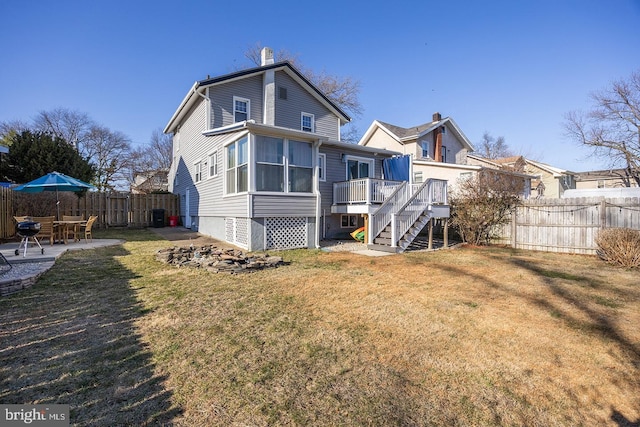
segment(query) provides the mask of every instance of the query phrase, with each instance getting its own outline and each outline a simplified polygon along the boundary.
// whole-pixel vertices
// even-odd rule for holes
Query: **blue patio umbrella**
[[[58,213],[58,220],[59,218],[59,202],[57,193],[60,191],[66,191],[79,192],[81,191],[95,189],[94,186],[83,181],[58,172],[51,172],[30,182],[18,186],[13,189],[15,191],[30,193],[37,193],[45,191],[56,191],[56,202]]]

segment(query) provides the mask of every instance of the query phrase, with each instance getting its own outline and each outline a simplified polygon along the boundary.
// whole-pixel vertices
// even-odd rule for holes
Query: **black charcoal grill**
[[[24,252],[23,256],[26,257],[27,249],[30,237],[37,244],[41,251],[41,254],[44,254],[44,249],[40,244],[36,236],[40,231],[41,225],[39,222],[31,221],[23,221],[16,224],[16,232],[22,239],[19,248],[15,250],[15,255],[18,255],[24,244]]]

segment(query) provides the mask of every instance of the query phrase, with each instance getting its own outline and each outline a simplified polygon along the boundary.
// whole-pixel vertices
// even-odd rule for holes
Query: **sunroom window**
[[[313,179],[313,165],[312,161],[313,155],[310,143],[290,140],[288,143],[289,149],[288,188],[290,192],[311,192]]]
[[[313,186],[313,152],[311,143],[257,135],[255,139],[255,185],[256,191],[286,192],[312,192]]]
[[[263,191],[283,192],[284,174],[284,151],[283,153],[284,139],[261,136],[256,136],[256,191]]]
[[[226,194],[245,192],[248,191],[248,137],[245,136],[241,139],[232,143],[226,147]]]

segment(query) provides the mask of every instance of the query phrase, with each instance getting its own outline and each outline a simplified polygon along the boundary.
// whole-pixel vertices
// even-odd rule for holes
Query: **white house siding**
[[[234,123],[234,109],[233,100],[234,96],[249,99],[250,101],[250,111],[249,118],[254,120],[258,123],[262,123],[263,115],[263,95],[262,76],[258,75],[217,86],[213,86],[209,88],[209,96],[211,103],[211,129],[222,127]]]
[[[250,196],[253,198],[252,205],[253,217],[259,218],[270,217],[315,217],[316,213],[316,196],[312,194],[306,195],[262,195],[257,193]]]
[[[206,139],[200,132],[205,124],[206,117],[205,103],[201,101],[197,103],[186,116],[184,121],[175,138],[180,140],[179,145],[174,145],[174,153],[175,163],[171,169],[169,179],[173,184],[172,189],[172,193],[180,195],[180,214],[184,224],[190,224],[191,220],[184,217],[186,209],[185,202],[186,188],[190,189],[189,206],[190,216],[198,216],[199,196],[194,184],[194,166],[193,162],[197,159],[202,157],[201,147],[203,147]]]
[[[304,112],[314,115],[315,123],[315,133],[335,140],[339,140],[339,128],[337,118],[321,103],[308,92],[302,88],[299,84],[283,71],[278,71],[275,76],[276,88],[275,104],[276,102],[276,109],[275,125],[282,127],[301,130],[301,113]],[[287,100],[280,99],[279,94],[280,92],[279,87],[286,88],[287,94]]]
[[[454,165],[443,163],[423,161],[424,162],[414,162],[413,167],[414,176],[418,172],[422,173],[423,182],[430,178],[448,180],[448,186],[451,190],[455,188],[460,178],[467,176],[471,176],[481,169],[480,166],[464,165]]]

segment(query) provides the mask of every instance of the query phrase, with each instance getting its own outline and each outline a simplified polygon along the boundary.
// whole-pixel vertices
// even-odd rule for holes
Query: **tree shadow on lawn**
[[[625,337],[612,318],[593,308],[593,304],[589,304],[589,297],[576,293],[554,280],[559,279],[576,283],[576,285],[591,290],[607,290],[623,300],[634,301],[640,299],[640,292],[633,289],[623,290],[614,288],[599,280],[590,277],[571,275],[558,270],[544,269],[532,262],[512,257],[507,259],[503,256],[491,254],[487,257],[493,259],[497,265],[507,262],[519,267],[530,271],[540,278],[553,295],[559,298],[559,303],[523,291],[519,291],[512,286],[506,286],[483,275],[471,273],[462,267],[440,264],[438,267],[457,277],[468,277],[489,287],[506,293],[538,306],[546,312],[562,321],[569,327],[597,335],[614,343],[628,359],[622,360],[618,357],[620,363],[629,367],[628,371],[620,374],[620,386],[640,389],[640,381],[634,373],[640,369],[640,346]],[[635,423],[623,417],[617,409],[612,407],[611,420],[622,426],[636,426]],[[563,309],[562,304],[567,304],[577,309],[583,317],[569,313]],[[572,396],[575,401],[579,404],[577,396]],[[636,400],[635,405],[640,402]]]
[[[134,323],[144,312],[128,283],[135,276],[113,257],[127,254],[126,250],[119,246],[88,251],[68,252],[28,290],[0,299],[0,402],[15,404],[69,404],[71,423],[82,425],[156,425],[171,422],[181,411],[171,406],[171,393],[163,388],[164,377],[155,374],[151,354],[145,347]]]

